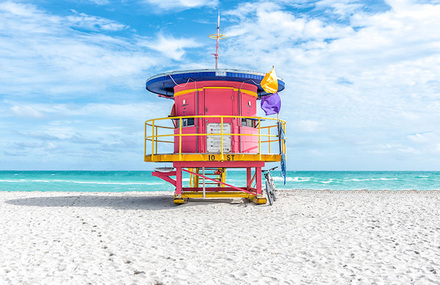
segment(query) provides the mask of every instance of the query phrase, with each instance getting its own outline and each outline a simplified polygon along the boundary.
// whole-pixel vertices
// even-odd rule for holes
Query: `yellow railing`
[[[223,144],[224,140],[224,136],[231,136],[246,137],[244,136],[258,137],[258,153],[260,160],[262,153],[262,145],[267,144],[268,154],[277,154],[286,153],[286,146],[283,140],[280,140],[278,134],[278,119],[274,118],[270,118],[250,116],[232,116],[195,115],[191,116],[181,116],[158,118],[145,121],[145,123],[144,157],[151,156],[150,161],[154,161],[153,157],[162,154],[158,152],[158,143],[175,143],[174,138],[178,137],[179,146],[178,151],[179,160],[182,160],[182,137],[216,136],[220,136],[220,159],[224,160],[225,156]],[[182,133],[183,125],[183,120],[188,119],[194,119],[194,126],[198,123],[196,119],[208,119],[206,118],[216,119],[220,119],[220,133]],[[223,129],[224,119],[239,119],[240,127],[242,123],[242,119],[251,119],[258,124],[252,128],[258,129],[258,134],[230,133],[224,133]],[[281,127],[286,134],[286,121],[279,120]],[[178,121],[178,133],[174,135],[174,131],[177,127],[173,126],[172,121]],[[147,141],[151,141],[151,153],[147,153]],[[279,146],[275,148],[277,152],[273,152],[274,148],[270,145],[275,142],[279,142]],[[158,134],[165,131],[172,133]],[[170,141],[168,138],[172,138]]]

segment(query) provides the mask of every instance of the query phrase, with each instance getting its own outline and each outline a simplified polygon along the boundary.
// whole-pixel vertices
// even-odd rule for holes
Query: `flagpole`
[[[277,125],[278,133],[279,145],[279,149],[281,155],[282,153],[282,148],[281,135],[280,122],[279,113],[277,113]]]
[[[218,69],[218,59],[219,55],[218,51],[219,47],[219,37],[220,39],[219,31],[220,27],[219,29],[220,23],[220,14],[218,10],[218,16],[217,29],[216,46],[215,63],[215,69]]]
[[[220,34],[220,12],[218,9],[217,27],[217,32],[218,33],[209,35],[209,38],[217,40],[216,41],[216,52],[211,54],[215,56],[215,69],[218,69],[219,48],[219,41],[220,39],[224,39],[228,38],[224,35],[222,34]]]

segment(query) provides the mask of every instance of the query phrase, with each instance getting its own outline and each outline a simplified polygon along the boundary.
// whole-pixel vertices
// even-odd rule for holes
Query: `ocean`
[[[175,188],[170,184],[152,176],[150,171],[0,171],[0,191],[27,191],[86,192],[166,191],[171,191]],[[276,189],[281,190],[293,189],[334,190],[357,190],[361,189],[374,190],[407,190],[411,189],[418,190],[440,190],[440,171],[288,171],[286,184],[285,186],[278,170],[273,172]],[[245,186],[245,171],[228,171],[226,182],[236,186]],[[184,187],[189,185],[189,176],[184,174],[183,181]]]

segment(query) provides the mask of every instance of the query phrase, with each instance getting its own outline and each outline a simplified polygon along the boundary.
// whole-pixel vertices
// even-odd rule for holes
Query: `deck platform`
[[[273,162],[277,162],[281,161],[281,154],[255,154],[233,153],[224,153],[222,158],[222,155],[218,153],[181,153],[183,154],[167,153],[169,154],[164,154],[144,155],[144,162],[164,162],[187,161],[246,161],[258,161]]]

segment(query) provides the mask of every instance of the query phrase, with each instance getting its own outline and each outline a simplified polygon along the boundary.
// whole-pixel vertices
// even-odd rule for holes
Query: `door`
[[[235,91],[231,88],[204,88],[204,114],[210,116],[233,115],[233,107]],[[221,134],[221,120],[218,116],[217,118],[205,118],[204,129],[204,133],[211,134]],[[217,136],[207,136],[204,140],[206,145],[205,152],[214,153],[221,153],[221,136],[215,135]],[[223,153],[230,153],[232,150],[231,136],[223,136]],[[233,121],[236,121],[232,118],[224,118],[223,123],[223,134],[230,133],[232,129],[231,126]]]

